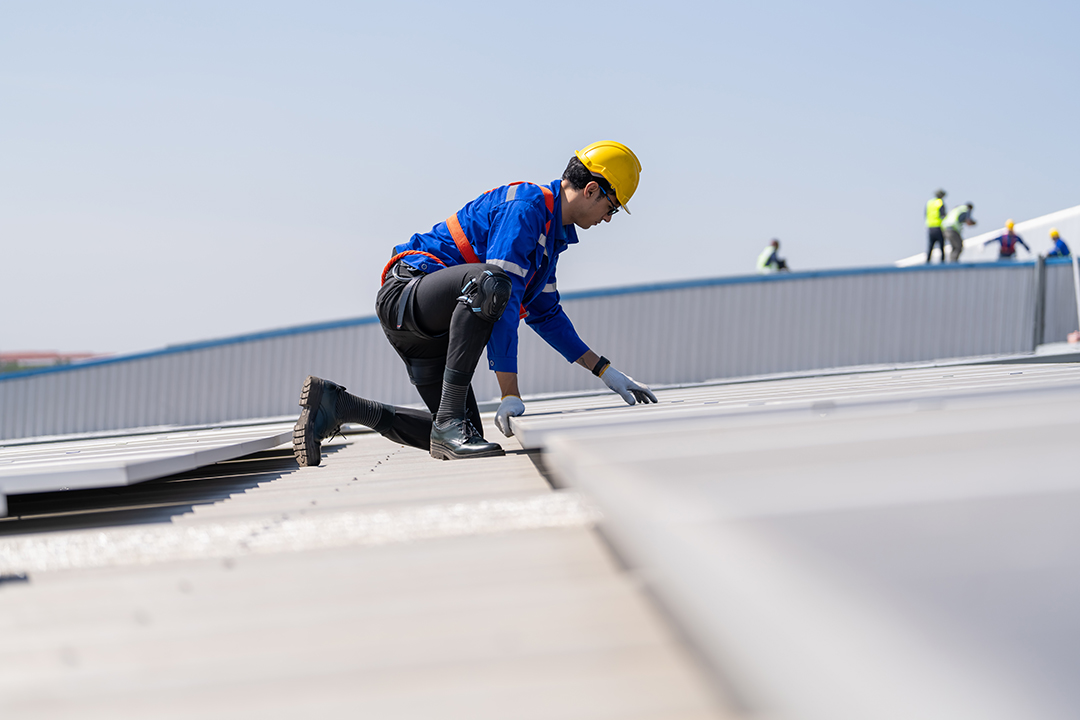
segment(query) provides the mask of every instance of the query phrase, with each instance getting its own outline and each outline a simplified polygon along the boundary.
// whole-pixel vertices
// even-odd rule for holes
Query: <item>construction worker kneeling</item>
[[[488,191],[425,233],[418,233],[396,248],[382,275],[382,285],[376,300],[376,312],[387,339],[404,362],[411,381],[430,412],[394,406],[352,395],[338,384],[309,375],[300,395],[301,414],[294,428],[294,454],[302,467],[321,463],[321,442],[335,433],[343,423],[360,423],[396,442],[428,450],[435,459],[455,459],[503,455],[502,447],[483,438],[480,414],[470,382],[485,346],[490,370],[495,371],[503,397],[494,422],[505,436],[513,435],[509,419],[526,412],[519,390],[517,367],[518,330],[521,318],[569,362],[574,362],[591,371],[629,404],[657,402],[652,390],[615,369],[607,359],[596,354],[581,340],[562,308],[556,285],[556,268],[560,255],[579,240],[576,232],[612,220],[637,190],[641,166],[633,151],[618,142],[602,141],[585,147],[571,158],[561,178],[546,185],[517,182]]]

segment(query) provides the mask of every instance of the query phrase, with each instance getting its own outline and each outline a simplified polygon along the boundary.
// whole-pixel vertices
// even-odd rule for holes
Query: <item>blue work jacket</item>
[[[1030,249],[1018,234],[1006,232],[1001,235],[985,242],[984,246],[989,245],[996,242],[1000,244],[1000,258],[1010,258],[1014,256],[1016,251],[1015,246],[1018,244],[1022,246],[1030,253]]]
[[[561,181],[557,179],[548,186],[554,197],[553,210],[549,212],[542,189],[530,182],[503,186],[482,194],[455,214],[478,260],[502,268],[511,279],[512,289],[507,309],[495,324],[487,349],[489,368],[495,371],[517,373],[518,327],[522,308],[526,311],[525,322],[569,362],[574,362],[588,350],[561,307],[556,284],[556,267],[559,255],[578,240],[574,226],[562,224],[560,191]],[[445,221],[436,225],[427,233],[413,235],[408,242],[394,248],[394,254],[409,250],[419,250],[437,256],[447,267],[466,263]],[[410,255],[402,259],[420,271],[435,272],[442,266],[421,255]]]

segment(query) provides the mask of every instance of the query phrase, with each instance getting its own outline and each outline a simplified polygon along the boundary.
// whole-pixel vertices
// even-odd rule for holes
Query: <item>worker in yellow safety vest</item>
[[[935,193],[935,197],[927,202],[925,213],[926,226],[928,230],[929,245],[927,254],[926,263],[930,263],[933,250],[937,245],[941,254],[941,262],[945,261],[945,252],[944,237],[942,231],[942,221],[946,213],[945,205],[943,199],[946,195],[946,190],[938,189]]]
[[[757,272],[760,274],[769,274],[781,271],[788,271],[786,260],[780,258],[778,254],[780,243],[778,239],[772,239],[770,243],[759,255],[757,262]]]
[[[973,203],[968,202],[955,208],[947,214],[942,221],[942,229],[949,246],[949,261],[957,263],[963,248],[962,229],[964,225],[973,226],[977,223],[972,217]]]

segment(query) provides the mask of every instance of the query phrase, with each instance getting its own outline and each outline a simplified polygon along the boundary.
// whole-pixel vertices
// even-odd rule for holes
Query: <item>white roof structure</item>
[[[865,368],[660,389],[656,406],[628,407],[610,393],[529,401],[502,458],[445,463],[367,432],[332,442],[317,468],[296,469],[287,445],[259,453],[241,480],[245,460],[234,460],[143,487],[9,497],[10,516],[0,521],[0,715],[7,717],[140,718],[144,717],[615,718],[1075,718],[1080,702],[1072,677],[1080,645],[1072,615],[1080,597],[1075,558],[1080,557],[1080,480],[1073,459],[1080,422],[1080,363],[1031,362]],[[108,525],[88,509],[135,491],[178,496],[175,512]],[[44,467],[72,459],[57,444]]]
[[[1080,250],[1080,206],[1070,208],[1016,223],[1013,230],[1022,237],[1032,252],[1027,252],[1021,247],[1017,247],[1017,257],[1030,260],[1035,253],[1044,255],[1053,248],[1053,243],[1049,238],[1049,232],[1052,227],[1058,229],[1061,236],[1074,252]],[[986,242],[999,236],[1006,231],[1004,227],[965,238],[961,258],[965,262],[995,262],[998,258],[998,248],[992,245],[987,246]],[[894,264],[898,267],[910,267],[925,263],[926,255],[925,251],[899,260]],[[933,258],[935,262],[940,260],[940,254],[936,249]],[[978,215],[977,206],[974,215]]]

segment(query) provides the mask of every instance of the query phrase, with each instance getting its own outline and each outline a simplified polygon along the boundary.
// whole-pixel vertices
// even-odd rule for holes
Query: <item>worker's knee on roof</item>
[[[445,366],[445,358],[406,358],[406,364],[411,383],[416,386],[432,386],[441,387]]]
[[[509,300],[512,288],[510,279],[505,272],[496,267],[490,267],[468,281],[462,290],[462,294],[459,300],[479,317],[488,322],[494,323],[500,318],[505,310]]]

